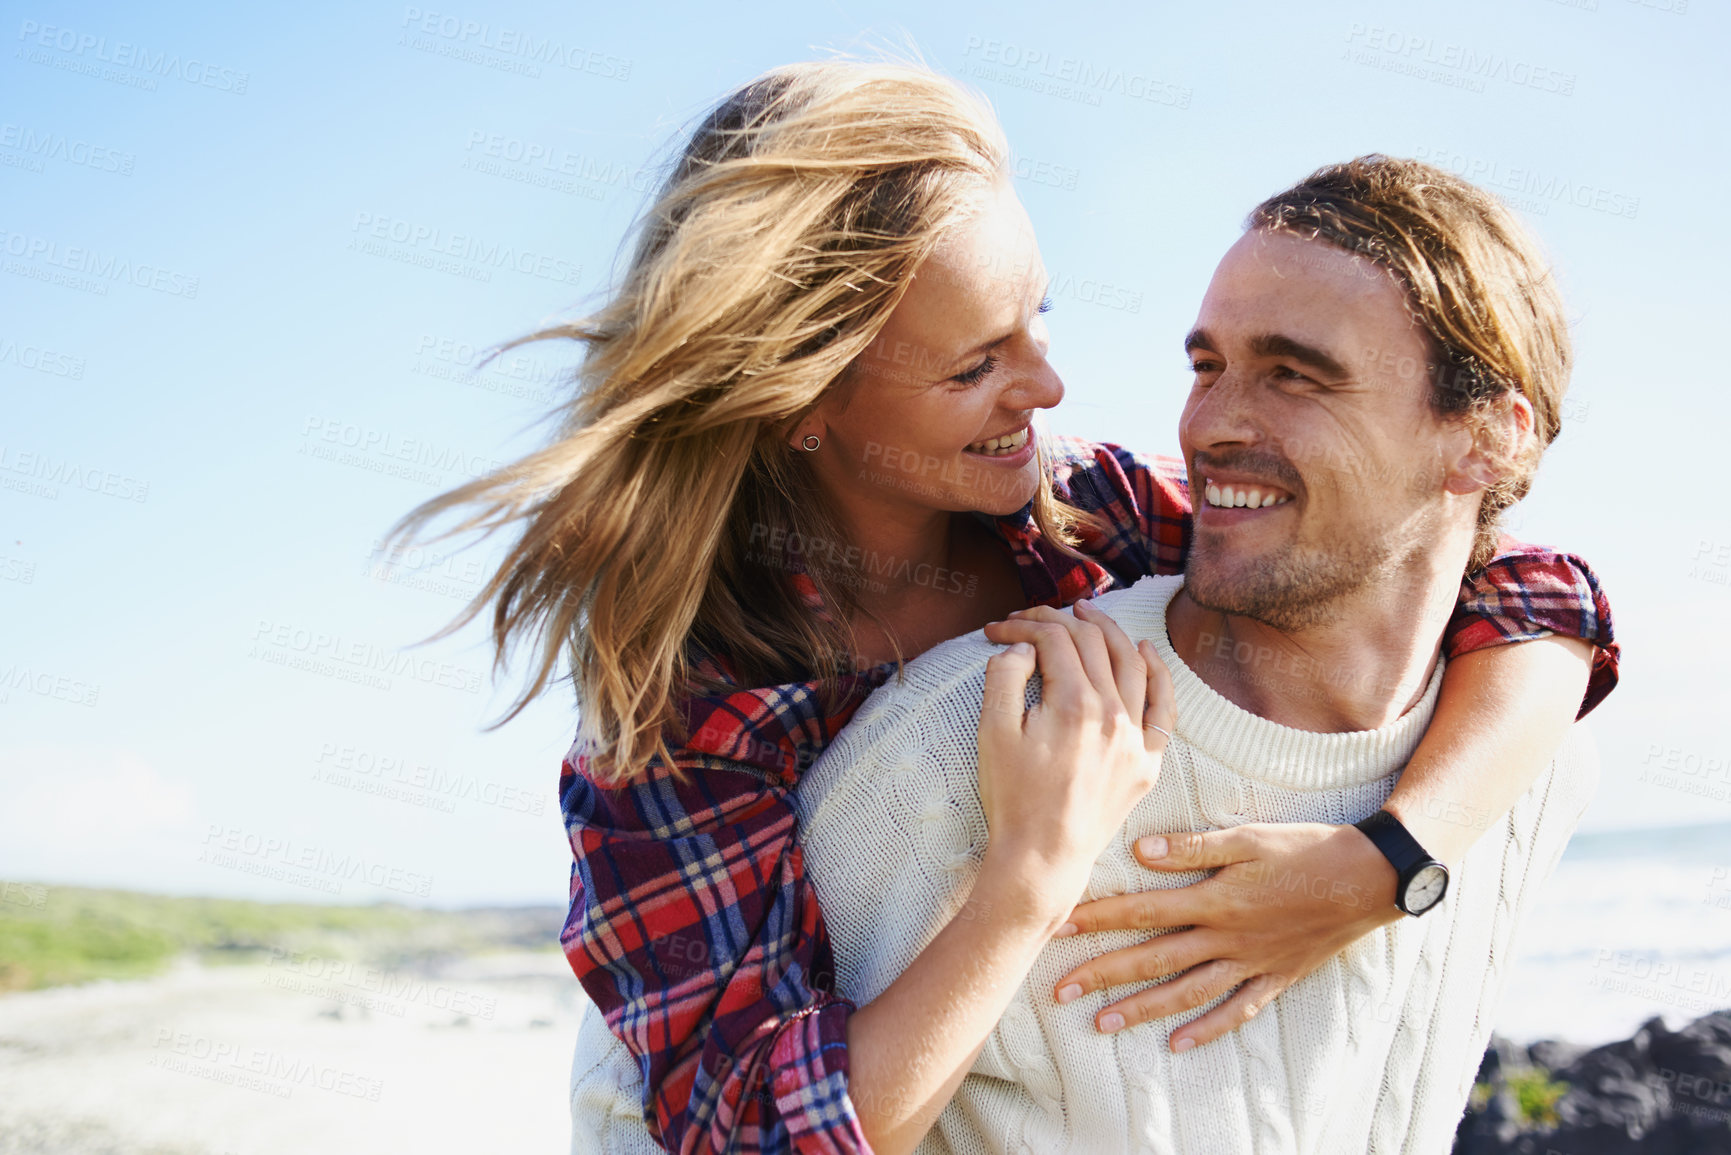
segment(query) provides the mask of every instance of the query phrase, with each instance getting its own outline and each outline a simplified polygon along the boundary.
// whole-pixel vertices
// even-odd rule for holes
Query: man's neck
[[[1340,600],[1325,623],[1288,634],[1256,619],[1202,607],[1182,589],[1168,606],[1167,625],[1173,648],[1199,678],[1228,700],[1254,714],[1292,728],[1322,733],[1379,729],[1397,719],[1422,697],[1435,667],[1444,628],[1458,596],[1459,576],[1446,565],[1428,572],[1407,572]]]

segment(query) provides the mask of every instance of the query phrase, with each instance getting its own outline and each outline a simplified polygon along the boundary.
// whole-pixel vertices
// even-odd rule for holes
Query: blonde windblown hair
[[[813,614],[786,569],[748,563],[753,527],[836,541],[840,536],[805,465],[784,439],[789,429],[872,343],[906,290],[911,274],[966,211],[975,190],[1003,176],[1008,150],[989,107],[953,82],[920,67],[835,61],[778,68],[737,90],[702,122],[643,218],[634,254],[611,300],[588,318],[534,332],[502,347],[561,337],[583,343],[584,358],[552,444],[503,469],[431,499],[405,517],[393,534],[411,539],[446,511],[461,510],[460,522],[441,536],[518,527],[520,534],[484,588],[444,633],[456,630],[491,604],[496,672],[515,643],[532,646],[532,676],[502,720],[509,721],[558,677],[561,657],[570,661],[592,773],[617,781],[635,775],[684,735],[679,700],[697,690],[695,654],[719,655],[741,686],[836,678],[855,669],[850,616],[858,607],[848,586],[811,572],[830,614]],[[1072,543],[1076,513],[1058,502],[1044,468],[1033,516],[1054,542]]]

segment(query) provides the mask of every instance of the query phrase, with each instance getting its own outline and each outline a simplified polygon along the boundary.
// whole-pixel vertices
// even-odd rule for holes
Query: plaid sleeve
[[[631,1049],[643,1076],[643,1111],[651,1134],[669,1151],[687,1153],[869,1153],[847,1090],[846,1021],[854,1006],[834,994],[832,951],[803,863],[787,790],[738,764],[708,755],[680,754],[681,775],[656,762],[646,777],[621,786],[600,785],[585,774],[582,757],[568,757],[561,771],[561,802],[574,855],[570,911],[560,938],[573,969],[614,1034]]]
[[[1052,463],[1056,490],[1061,498],[1093,515],[1091,525],[1083,527],[1081,548],[1129,584],[1145,575],[1182,573],[1191,535],[1192,511],[1184,467],[1177,459],[1145,456],[1116,445],[1061,437],[1052,439]]]
[[[1492,645],[1529,640],[1553,634],[1583,638],[1597,646],[1588,686],[1578,716],[1583,718],[1611,692],[1618,680],[1619,648],[1614,638],[1610,605],[1595,574],[1580,557],[1517,542],[1505,535],[1499,543],[1501,551],[1481,570],[1463,579],[1459,602],[1445,634],[1445,653],[1452,658]]]

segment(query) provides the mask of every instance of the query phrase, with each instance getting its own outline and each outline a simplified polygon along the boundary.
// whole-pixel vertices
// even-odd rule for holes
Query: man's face
[[[1429,407],[1428,339],[1406,310],[1404,289],[1384,270],[1327,243],[1257,230],[1244,235],[1220,261],[1186,345],[1196,378],[1181,419],[1180,440],[1190,478],[1196,529],[1185,575],[1188,594],[1204,607],[1249,616],[1289,633],[1329,621],[1347,597],[1382,581],[1444,538],[1446,461],[1461,454],[1464,426],[1437,418]]]

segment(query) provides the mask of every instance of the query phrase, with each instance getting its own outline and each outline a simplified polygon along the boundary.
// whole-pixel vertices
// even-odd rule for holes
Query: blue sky
[[[538,4],[229,6],[7,5],[0,34],[0,877],[325,901],[562,901],[568,865],[553,788],[574,715],[563,695],[544,701],[501,732],[481,732],[507,698],[492,689],[478,631],[396,656],[455,612],[487,564],[488,551],[410,557],[388,575],[372,552],[376,537],[415,502],[532,446],[566,352],[538,349],[474,376],[473,352],[596,300],[660,161],[711,102],[763,69],[794,60],[908,44],[994,101],[1018,158],[1018,182],[1055,280],[1052,358],[1070,390],[1051,428],[1171,453],[1187,377],[1180,345],[1213,267],[1253,203],[1321,164],[1372,150],[1432,159],[1508,196],[1554,255],[1572,311],[1579,359],[1562,434],[1511,528],[1591,559],[1612,595],[1626,652],[1623,686],[1593,718],[1605,765],[1589,828],[1730,821],[1731,521],[1716,474],[1731,410],[1712,332],[1726,314],[1723,147],[1725,9],[1695,0],[1396,2],[1303,5],[689,5],[676,9]]]

